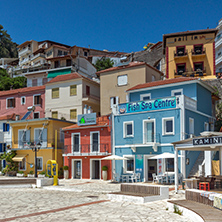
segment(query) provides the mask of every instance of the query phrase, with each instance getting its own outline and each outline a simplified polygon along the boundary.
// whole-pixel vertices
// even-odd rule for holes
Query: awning
[[[21,162],[27,155],[17,155],[11,159],[14,161],[17,162]]]
[[[61,75],[70,74],[71,72],[71,68],[66,69],[52,71],[48,71],[48,75],[47,78],[53,78],[59,75]]]

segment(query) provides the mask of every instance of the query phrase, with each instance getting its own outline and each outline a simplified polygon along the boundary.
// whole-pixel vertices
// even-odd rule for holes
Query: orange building
[[[204,30],[190,31],[182,32],[167,34],[163,35],[163,53],[165,54],[166,68],[166,78],[188,77],[199,77],[205,79],[212,79],[216,78],[215,67],[215,39],[218,29],[206,29]]]
[[[112,179],[112,164],[110,160],[100,160],[104,157],[111,154],[111,132],[109,116],[104,116],[96,118],[96,124],[90,125],[82,125],[80,126],[77,124],[63,128],[64,136],[65,134],[64,147],[65,150],[63,155],[64,157],[64,165],[69,166],[69,178],[78,179],[102,179],[102,167],[107,165],[108,169],[108,180]]]

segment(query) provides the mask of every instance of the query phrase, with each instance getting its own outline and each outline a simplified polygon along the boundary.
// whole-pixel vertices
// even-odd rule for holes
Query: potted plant
[[[64,166],[63,168],[64,172],[64,179],[68,179],[69,173],[68,169],[70,168],[68,166]]]
[[[55,147],[55,145],[53,141],[51,144],[52,147]]]
[[[22,171],[17,171],[19,172],[15,175],[18,177],[23,177],[24,176],[24,172]]]
[[[38,174],[38,178],[45,178],[45,171],[43,171]]]
[[[32,171],[30,171],[27,176],[28,177],[34,177],[34,172]]]
[[[102,176],[104,181],[108,180],[107,179],[107,175],[108,167],[107,166],[103,166],[102,169]]]

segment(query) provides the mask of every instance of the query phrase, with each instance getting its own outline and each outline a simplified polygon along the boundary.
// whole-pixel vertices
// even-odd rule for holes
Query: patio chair
[[[153,179],[153,183],[157,182],[158,183],[162,183],[162,176],[160,176],[158,175],[157,177],[156,173],[153,173],[152,175]]]
[[[120,180],[119,174],[118,173],[114,173],[113,176],[113,181],[115,182],[119,182]]]
[[[132,183],[136,182],[136,173],[131,174],[133,175],[129,175],[128,179],[129,183],[131,180]]]
[[[142,181],[141,180],[140,176],[141,178],[141,174],[140,173],[136,173],[136,180],[134,181],[138,182]]]

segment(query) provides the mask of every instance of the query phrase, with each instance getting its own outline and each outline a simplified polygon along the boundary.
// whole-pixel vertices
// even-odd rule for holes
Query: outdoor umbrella
[[[127,158],[116,155],[110,155],[112,156],[108,156],[101,159],[102,160],[113,160],[111,161],[116,160],[127,160]],[[115,169],[114,167],[112,174],[112,179],[113,177],[113,171],[115,174]]]

